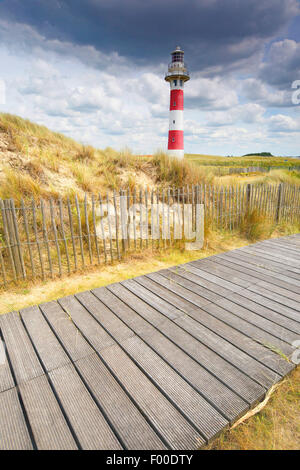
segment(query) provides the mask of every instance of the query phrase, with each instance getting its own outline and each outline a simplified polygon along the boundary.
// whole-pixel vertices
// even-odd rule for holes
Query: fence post
[[[249,213],[250,207],[251,191],[251,184],[247,184],[246,195],[246,209],[247,213]]]
[[[276,223],[280,222],[279,221],[280,213],[281,203],[282,187],[282,183],[280,183],[278,187],[278,195],[277,199],[276,216]]]

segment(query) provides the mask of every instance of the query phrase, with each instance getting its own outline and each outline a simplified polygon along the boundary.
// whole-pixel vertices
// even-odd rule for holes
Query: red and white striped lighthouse
[[[168,149],[169,156],[180,158],[184,158],[184,140],[183,121],[184,99],[184,83],[190,79],[184,60],[184,52],[178,45],[175,50],[171,54],[172,60],[168,67],[168,71],[165,77],[165,80],[170,83],[170,109],[169,126]]]

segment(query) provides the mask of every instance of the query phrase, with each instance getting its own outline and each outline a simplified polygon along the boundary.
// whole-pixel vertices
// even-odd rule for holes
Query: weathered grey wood
[[[11,247],[11,250],[17,278],[18,279],[22,277],[22,270],[17,243],[15,229],[12,212],[11,200],[4,200],[4,211],[6,220],[8,236],[9,237],[8,242]]]
[[[68,273],[69,275],[71,271],[70,264],[70,260],[68,251],[68,247],[65,233],[63,215],[63,209],[62,200],[60,197],[59,202],[59,209],[60,223],[60,227],[62,235],[65,251],[67,263]]]
[[[103,248],[104,254],[105,264],[107,263],[107,259],[106,244],[106,238],[104,229],[103,218],[104,214],[102,200],[101,194],[99,192],[99,197],[100,215],[100,221],[101,231],[103,243]],[[111,255],[111,261],[112,259],[112,253]]]
[[[204,277],[194,274],[195,269],[189,266],[189,269],[180,269],[176,272],[181,276],[213,292],[217,289],[222,298],[215,300],[216,303],[227,308],[234,313],[247,319],[252,323],[260,327],[278,338],[283,340],[290,344],[294,341],[295,333],[281,326],[278,322],[274,323],[275,317],[277,321],[277,313],[265,308],[229,289],[224,288],[220,285],[210,281],[207,281]],[[290,323],[290,319],[280,318],[280,323],[283,324]],[[249,320],[249,311],[251,311],[251,316]],[[293,328],[297,328],[297,325],[293,326]]]
[[[119,261],[121,258],[121,257],[119,245],[119,218],[118,214],[116,197],[116,193],[114,190],[113,196],[115,215],[115,228],[116,244],[117,254]]]
[[[243,263],[243,267],[245,263],[252,269],[256,271],[267,273],[279,279],[282,279],[291,284],[295,286],[300,286],[300,279],[298,280],[296,275],[290,272],[286,273],[282,270],[282,266],[278,265],[267,260],[259,261],[262,259],[249,254],[251,253],[240,252],[236,252],[232,251],[230,257],[230,261],[238,264]],[[220,258],[224,258],[228,259],[228,255],[225,253],[220,255]]]
[[[21,317],[25,325],[27,331],[35,347],[37,353],[44,367],[48,372],[53,369],[60,367],[68,363],[69,359],[63,350],[57,339],[54,335],[38,307],[34,306],[35,307],[29,307],[20,311]]]
[[[20,238],[19,233],[18,223],[16,215],[14,200],[10,198],[10,206],[12,215],[15,237],[17,245],[18,253],[20,261],[21,266],[22,276],[25,281],[26,278],[26,271],[24,262],[23,255],[22,247]]]
[[[5,355],[4,362],[0,362],[0,393],[6,390],[13,388],[15,385],[12,374],[10,368],[7,355],[6,352],[5,344],[1,342],[0,345],[1,349],[4,348]],[[0,336],[0,340],[2,341],[2,339]],[[3,353],[2,349],[0,353]],[[1,434],[1,429],[0,432]]]
[[[76,326],[89,341],[92,345],[98,352],[114,344],[115,342],[108,334],[92,317],[82,306],[76,298],[72,296],[69,296],[58,300],[59,303]]]
[[[57,230],[55,219],[54,210],[53,201],[54,200],[50,199],[50,209],[51,221],[54,237],[56,249],[58,263],[59,271],[59,275],[61,278],[62,274],[62,270],[61,259],[60,249],[58,241]]]
[[[14,388],[0,393],[0,450],[32,450],[33,448],[32,442],[27,428],[25,420],[19,400],[17,390]]]
[[[31,244],[29,232],[28,222],[25,205],[23,199],[21,199],[21,209],[23,220],[26,237],[27,245],[30,258],[31,267],[32,277],[34,279],[36,274],[35,270],[34,261]]]
[[[78,230],[79,234],[80,248],[82,262],[82,266],[85,267],[85,262],[83,246],[82,226],[81,221],[81,215],[80,208],[77,195],[75,195],[75,201],[77,216]]]
[[[45,376],[41,376],[20,385],[19,389],[33,434],[36,445],[38,450],[75,450],[78,448],[55,396],[47,379]]]
[[[95,353],[87,358],[77,361],[76,366],[89,387],[93,391],[93,395],[120,436],[127,450],[163,450],[167,448],[137,408],[134,403],[124,391],[117,381]]]
[[[186,449],[193,449],[203,445],[205,441],[197,431],[188,422],[181,414],[145,375],[117,345],[106,349],[101,353],[104,360],[140,409],[144,414],[171,449],[177,450]],[[119,367],[121,362],[124,367]]]
[[[212,314],[226,323],[240,331],[248,336],[253,338],[263,344],[276,347],[282,350],[284,353],[289,355],[293,350],[289,344],[283,341],[272,334],[262,329],[252,322],[247,320],[252,320],[250,311],[242,317],[230,308],[228,310],[219,307],[218,303],[223,301],[223,298],[217,294],[210,291],[198,285],[186,278],[177,275],[176,273],[169,270],[163,270],[159,272],[168,279],[174,282],[211,301],[211,302],[203,306],[202,309]]]
[[[47,303],[41,304],[40,308],[44,316],[48,322],[55,335],[68,353],[74,363],[78,360],[94,353],[94,350],[89,345],[82,335],[81,333],[72,320],[61,307],[57,302],[52,301]]]
[[[33,223],[35,238],[36,243],[39,256],[41,273],[43,281],[45,278],[45,272],[43,260],[42,250],[41,243],[38,236],[37,224],[36,215],[36,205],[34,200],[32,197],[32,207],[33,219]]]
[[[106,288],[100,288],[93,291],[96,297],[112,309],[117,316],[133,330],[183,377],[210,403],[221,413],[227,417],[230,421],[235,420],[240,412],[247,407],[246,403],[224,385],[172,342],[141,317],[136,315],[134,311]]]
[[[271,369],[283,375],[291,370],[290,364],[284,360],[279,358],[272,352],[267,350],[257,343],[238,331],[204,311],[204,305],[210,302],[203,302],[203,298],[197,295],[193,292],[169,280],[157,273],[153,273],[146,276],[148,277],[167,289],[198,307],[198,309],[189,309],[188,314],[192,318],[240,349],[246,352],[246,353],[260,362],[266,365]]]
[[[72,244],[74,261],[74,265],[76,271],[77,269],[77,257],[75,240],[74,233],[73,223],[73,219],[70,201],[68,197],[67,200],[68,213],[70,229]]]
[[[2,253],[2,247],[0,247],[0,259],[1,269],[3,280],[3,284],[6,288],[7,284],[7,279],[5,266]]]
[[[298,321],[299,317],[299,303],[290,300],[281,295],[274,293],[271,285],[271,293],[267,289],[268,286],[263,289],[255,285],[256,283],[252,281],[242,279],[238,279],[232,274],[230,269],[223,271],[219,268],[214,267],[211,262],[203,260],[203,263],[196,262],[190,263],[189,268],[194,265],[197,271],[191,271],[203,278],[211,280],[219,285],[225,285],[234,292],[238,292],[241,304],[258,313],[263,313],[266,318],[270,318],[274,322],[287,328],[300,333],[299,326],[294,320]],[[247,302],[240,298],[245,296]],[[238,289],[241,286],[246,288],[242,290]],[[258,306],[255,303],[262,306],[263,310]],[[266,307],[272,311],[265,310]]]
[[[280,376],[267,369],[267,368],[240,351],[236,347],[225,341],[215,334],[210,331],[205,327],[200,326],[193,320],[184,316],[175,320],[176,323],[211,349],[218,352],[225,359],[266,388],[269,388],[274,382],[279,380]],[[188,315],[197,312],[193,304],[181,298],[177,295],[168,291],[146,277],[140,277],[135,279],[143,285],[156,294],[165,299],[172,305],[179,307],[182,311]],[[200,309],[199,316],[203,313]]]
[[[109,425],[82,381],[72,365],[68,365],[51,371],[49,374],[50,379],[54,387],[68,419],[79,441],[81,448],[85,450],[121,450],[122,447]]]
[[[13,368],[15,377],[18,384],[29,380],[38,376],[43,375],[43,371],[30,340],[22,324],[20,317],[16,311],[9,314],[0,316],[0,326],[7,350],[8,355]]]
[[[300,295],[298,294],[300,286],[298,288],[289,282],[288,278],[285,278],[279,275],[276,277],[271,272],[258,268],[254,270],[254,266],[250,267],[248,263],[236,259],[223,257],[220,255],[216,257],[211,257],[207,260],[207,264],[220,267],[224,273],[228,272],[233,273],[236,278],[241,282],[249,282],[252,278],[252,284],[258,284],[259,280],[263,281],[265,287],[273,292],[275,288],[278,293],[282,292],[286,297],[300,301]],[[287,281],[280,279],[287,279]]]
[[[290,237],[258,243],[250,246],[132,279],[37,306],[0,316],[0,337],[7,350],[7,358],[0,368],[0,448],[76,449],[177,449],[196,448],[210,440],[263,397],[269,388],[296,366],[284,358],[292,355],[300,328],[300,276],[298,272],[300,248],[300,235]],[[236,196],[231,187],[226,201],[230,211],[223,222],[229,229],[235,226]],[[270,187],[266,194],[266,213],[273,218],[276,205],[276,191]],[[283,195],[282,220],[290,220],[290,201],[294,193],[288,190]],[[212,189],[203,187],[201,192],[209,214],[213,214]],[[182,188],[181,202],[194,202],[200,193]],[[249,202],[250,209],[256,207],[260,194],[254,185]],[[35,227],[35,241],[38,247],[37,227]],[[244,205],[248,199],[244,193]]]
[[[92,255],[90,231],[88,213],[87,196],[85,193],[84,204],[84,208],[85,222],[87,237],[89,254],[90,262],[91,265],[93,261]]]
[[[3,202],[0,198],[0,204],[2,219],[3,229],[6,246],[7,246],[11,265],[14,279],[15,281],[17,280],[16,271],[12,251],[10,244],[9,236],[8,232],[6,215],[5,211],[5,207]]]
[[[161,332],[178,345],[192,357],[247,402],[260,399],[264,393],[263,389],[258,385],[224,360],[206,347],[193,338],[166,317],[164,321],[157,322],[154,315],[153,322],[149,310],[145,316],[146,305],[144,301],[138,302],[136,297],[141,295],[135,291],[135,295],[131,293],[125,292],[118,287],[118,292],[116,292],[115,286],[109,286],[107,287],[128,305],[158,328]],[[169,314],[161,305],[159,312]],[[182,311],[176,318],[183,315]],[[152,293],[152,297],[157,300]],[[134,287],[131,284],[130,288]]]
[[[92,194],[92,214],[93,224],[94,238],[96,250],[97,256],[97,263],[100,264],[100,253],[99,249],[98,240],[96,229],[96,224],[95,207],[95,203],[94,194]]]
[[[42,223],[43,231],[44,243],[46,247],[48,259],[49,268],[51,277],[53,277],[53,269],[51,256],[49,244],[48,234],[47,230],[46,219],[44,209],[44,202],[41,198],[40,203],[40,204],[42,219]]]

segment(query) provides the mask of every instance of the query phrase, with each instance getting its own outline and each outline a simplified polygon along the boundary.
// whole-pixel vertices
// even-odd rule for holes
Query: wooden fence
[[[23,202],[17,207],[13,199],[0,200],[0,285],[6,286],[19,280],[40,278],[44,280],[58,275],[69,274],[90,265],[104,264],[120,260],[126,253],[141,250],[145,248],[158,249],[169,247],[177,243],[184,243],[202,230],[197,215],[198,205],[204,205],[204,221],[216,230],[222,229],[233,230],[239,229],[247,214],[255,209],[260,214],[275,223],[282,222],[298,223],[300,216],[300,187],[283,184],[275,185],[249,185],[221,187],[206,185],[150,191],[144,190],[122,190],[104,198],[93,196],[80,201],[77,196],[72,200],[31,201],[30,205]],[[187,237],[186,222],[189,217],[193,234]]]

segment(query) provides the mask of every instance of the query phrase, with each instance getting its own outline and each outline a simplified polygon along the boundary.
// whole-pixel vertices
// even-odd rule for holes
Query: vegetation
[[[244,157],[251,156],[256,156],[269,157],[273,157],[273,155],[269,152],[263,152],[259,153],[251,153],[244,155]]]
[[[87,194],[100,192],[102,196],[119,188],[180,186],[202,183],[226,186],[247,183],[262,184],[266,182],[273,184],[283,182],[300,185],[300,161],[267,155],[250,155],[238,158],[201,155],[188,155],[182,162],[168,157],[160,151],[153,156],[135,156],[126,148],[121,153],[109,148],[102,150],[80,144],[71,139],[18,117],[7,114],[0,114],[0,199],[13,198],[19,203],[21,199],[66,197],[78,194],[81,199]],[[225,230],[213,230],[208,219],[205,226],[205,246],[201,251],[187,252],[175,246],[164,251],[145,249],[129,256],[121,262],[110,265],[92,266],[62,279],[26,281],[10,285],[8,290],[0,290],[0,314],[51,300],[80,291],[90,289],[222,252],[244,246],[254,241],[298,232],[300,227],[286,222],[275,225],[253,210],[242,222],[241,227],[230,232]],[[233,430],[224,432],[208,449],[295,449],[299,447],[300,421],[299,400],[300,372],[299,368],[289,376],[275,393],[264,410]],[[251,166],[278,167],[267,173],[232,175],[223,175],[219,168],[228,167],[247,167]],[[299,170],[287,171],[289,166],[296,166]],[[56,255],[54,247],[51,255],[54,259]],[[38,220],[39,228],[42,221]]]
[[[109,147],[103,150],[83,145],[63,135],[16,116],[0,113],[0,198],[13,197],[18,203],[22,198],[27,199],[32,197],[45,199],[72,196],[76,193],[80,199],[84,199],[84,194],[99,193],[103,196],[108,192],[121,188],[146,187],[150,189],[154,187],[179,186],[198,183],[215,184],[238,184],[246,182],[289,182],[300,185],[300,172],[296,171],[290,172],[285,169],[292,165],[300,168],[300,160],[285,159],[278,157],[249,157],[233,158],[203,155],[187,155],[183,161],[168,158],[165,153],[159,152],[154,155],[141,156],[133,155],[129,149],[118,152]],[[227,167],[248,167],[251,166],[275,166],[279,168],[266,174],[222,175],[221,169]]]
[[[298,450],[300,439],[300,367],[299,367],[286,377],[281,384],[273,394],[265,407],[258,413],[233,429],[223,432],[214,442],[202,449],[205,450]]]

